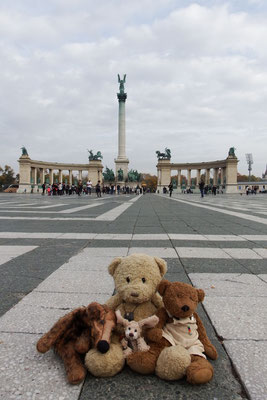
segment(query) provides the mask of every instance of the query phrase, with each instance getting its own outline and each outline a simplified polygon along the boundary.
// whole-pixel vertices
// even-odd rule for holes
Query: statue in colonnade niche
[[[170,160],[171,158],[171,150],[166,147],[165,150],[165,152],[163,153],[159,151],[156,151],[157,156],[158,160],[162,160],[165,159]]]
[[[118,171],[118,181],[123,181],[123,170],[120,168]]]
[[[89,154],[88,159],[89,157],[89,161],[94,161],[103,159],[103,157],[100,151],[96,151],[98,152],[94,155],[92,150],[87,150]]]
[[[104,180],[107,182],[113,182],[115,181],[115,177],[114,173],[112,169],[109,169],[106,165],[106,168],[104,172],[103,173]]]
[[[131,182],[140,182],[141,178],[141,173],[137,173],[139,172],[137,170],[133,170],[131,169],[128,173],[128,180]]]

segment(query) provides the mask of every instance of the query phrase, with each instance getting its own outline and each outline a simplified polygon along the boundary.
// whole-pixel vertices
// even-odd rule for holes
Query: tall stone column
[[[206,170],[206,180],[205,184],[208,185],[210,184],[210,170],[208,167]]]
[[[127,93],[124,92],[124,84],[126,80],[126,76],[125,74],[123,80],[121,80],[118,74],[118,80],[120,84],[120,91],[117,95],[118,100],[119,104],[118,125],[118,155],[115,161],[116,177],[118,181],[118,171],[121,170],[123,171],[123,177],[122,181],[124,182],[128,175],[128,167],[129,161],[126,156],[126,132],[125,105],[127,97]]]
[[[31,191],[31,160],[27,153],[25,154],[20,157],[18,161],[19,163],[19,177],[20,175],[19,182],[19,188],[17,192],[18,193],[30,193]]]
[[[177,171],[178,175],[178,183],[177,184],[178,188],[181,188],[181,170],[180,169]]]
[[[187,185],[190,189],[191,185],[191,171],[189,168],[187,171]]]
[[[201,176],[201,170],[199,169],[197,170],[196,185],[198,186],[200,182]]]
[[[81,180],[82,180],[82,172],[80,169],[78,172],[78,179]]]
[[[71,187],[72,183],[72,170],[69,170],[69,184]]]
[[[62,170],[59,170],[59,183],[62,183]]]
[[[213,171],[213,185],[217,186],[218,182],[218,168],[214,168]]]
[[[49,169],[49,184],[52,185],[53,185],[54,181],[53,169]]]

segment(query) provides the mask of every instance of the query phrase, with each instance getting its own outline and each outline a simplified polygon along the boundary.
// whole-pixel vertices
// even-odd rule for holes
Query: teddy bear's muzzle
[[[107,352],[108,351],[110,347],[109,343],[105,340],[100,340],[97,345],[97,347],[98,351],[99,351],[103,354]]]
[[[183,305],[185,306],[181,307],[182,311],[186,312],[187,310],[188,312],[189,308],[187,305]]]

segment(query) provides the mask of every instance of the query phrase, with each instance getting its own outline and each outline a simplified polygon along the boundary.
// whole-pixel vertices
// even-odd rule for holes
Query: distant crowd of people
[[[201,195],[201,197],[204,197],[204,195],[212,194],[215,196],[220,193],[223,194],[223,189],[220,189],[219,186],[213,185],[205,185],[205,184],[202,180],[199,184],[199,188]],[[169,194],[170,198],[172,196],[173,188],[173,184],[171,181],[170,184],[169,183],[168,188],[164,186],[163,189],[163,193],[165,194]],[[182,194],[193,194],[193,190],[190,188],[186,188],[188,189],[182,189]]]
[[[54,196],[59,195],[59,196],[66,195],[75,195],[81,196],[82,194],[87,195],[91,195],[92,193],[96,193],[97,197],[101,197],[101,194],[111,194],[109,195],[118,194],[137,194],[135,195],[144,194],[151,191],[144,186],[139,186],[138,184],[135,188],[128,186],[122,186],[113,184],[107,185],[101,184],[99,180],[94,187],[90,179],[85,183],[79,180],[77,184],[54,183],[52,185],[43,183],[42,188],[42,195]]]

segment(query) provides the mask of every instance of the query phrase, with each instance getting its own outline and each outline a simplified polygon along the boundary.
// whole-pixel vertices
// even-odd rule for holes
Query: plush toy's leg
[[[114,340],[114,336],[110,345],[109,350],[105,353],[101,353],[96,349],[91,349],[86,355],[85,360],[85,364],[87,368],[91,374],[97,377],[110,377],[115,375],[121,371],[125,363],[125,361],[121,345],[118,340]]]
[[[86,370],[82,363],[81,359],[79,355],[76,351],[72,342],[67,343],[61,346],[56,346],[56,351],[62,359],[66,370],[67,376],[69,383],[73,384],[77,384],[79,383],[85,378],[86,374]]]
[[[209,361],[204,358],[200,356],[195,355],[191,355],[191,363],[186,372],[187,380],[189,383],[196,384],[203,384],[208,382],[212,379],[213,375],[213,368]]]
[[[131,355],[127,357],[127,363],[132,370],[141,374],[150,374],[154,373],[156,365],[157,360],[163,348],[166,347],[166,343],[168,343],[163,337],[159,343],[149,343],[150,347],[149,351],[143,352],[140,351],[132,353]]]
[[[191,362],[191,358],[189,352],[183,346],[179,344],[179,345],[168,347],[162,350],[157,361],[156,370],[156,375],[162,379],[169,380],[177,380],[182,379],[185,375],[187,369]]]

